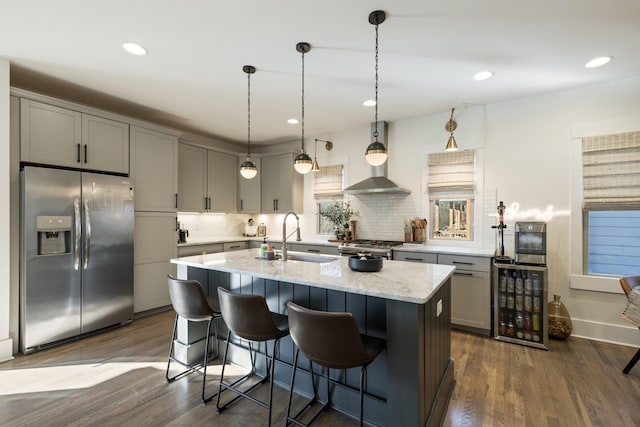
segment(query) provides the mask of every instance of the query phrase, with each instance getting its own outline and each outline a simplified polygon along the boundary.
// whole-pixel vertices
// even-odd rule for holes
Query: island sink
[[[294,261],[298,261],[316,263],[324,263],[333,262],[341,259],[341,257],[332,255],[310,254],[302,252],[292,252],[287,252],[288,260]],[[281,255],[276,255],[276,259],[281,259]]]

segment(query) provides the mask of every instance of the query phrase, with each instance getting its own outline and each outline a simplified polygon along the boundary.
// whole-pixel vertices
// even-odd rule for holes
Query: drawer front
[[[223,244],[224,252],[247,249],[248,247],[248,242],[246,241],[241,241],[237,242],[228,242]]]
[[[491,271],[491,258],[487,257],[466,256],[462,255],[438,254],[438,264],[453,265],[462,270],[467,270],[489,272]]]
[[[293,251],[303,252],[324,254],[335,255],[339,255],[337,246],[332,246],[318,245],[295,243],[291,243],[290,249]]]
[[[223,244],[208,244],[204,245],[198,245],[186,246],[178,247],[178,256],[180,257],[198,255],[206,254],[211,253],[223,252],[224,248]]]
[[[436,264],[438,260],[438,256],[434,253],[416,252],[399,252],[393,251],[393,258],[394,260],[414,262],[429,263]]]

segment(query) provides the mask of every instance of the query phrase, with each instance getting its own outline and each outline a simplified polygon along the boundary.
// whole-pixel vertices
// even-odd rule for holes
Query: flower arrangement
[[[344,225],[348,226],[349,221],[352,216],[359,216],[359,213],[351,208],[350,202],[342,202],[336,201],[320,209],[319,214],[323,217],[327,219],[335,225],[338,229],[344,226]]]

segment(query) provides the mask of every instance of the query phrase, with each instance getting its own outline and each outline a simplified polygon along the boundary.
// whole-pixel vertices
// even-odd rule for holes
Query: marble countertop
[[[426,303],[455,270],[453,266],[385,260],[381,271],[372,273],[356,272],[349,269],[347,256],[324,256],[334,259],[330,262],[320,263],[290,260],[286,261],[257,259],[259,255],[259,248],[237,251],[184,257],[172,259],[172,263],[185,266],[250,275],[255,277],[292,283],[407,302],[421,304]],[[291,250],[289,254],[297,254]]]
[[[444,254],[461,255],[491,257],[495,256],[495,250],[491,249],[475,248],[470,248],[447,246],[426,245],[420,244],[405,244],[393,247],[393,251],[404,252],[420,252]]]

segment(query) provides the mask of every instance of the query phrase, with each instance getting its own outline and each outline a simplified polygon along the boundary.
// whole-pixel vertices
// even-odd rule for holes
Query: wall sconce
[[[457,122],[453,119],[453,115],[456,108],[452,108],[450,120],[445,124],[445,131],[450,132],[450,136],[446,145],[445,151],[457,151],[458,147],[454,137],[453,133],[457,127]]]
[[[325,148],[328,152],[329,151],[333,148],[333,142],[328,140],[316,139],[315,138],[314,159],[312,165],[312,171],[316,172],[320,170],[320,168],[318,164],[316,156],[317,152],[317,143],[318,141],[323,142],[325,142]]]

